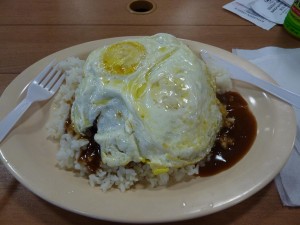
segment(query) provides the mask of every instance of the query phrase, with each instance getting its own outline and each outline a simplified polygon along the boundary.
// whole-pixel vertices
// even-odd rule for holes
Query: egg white
[[[214,78],[207,72],[205,64],[185,45],[173,36],[166,34],[158,34],[153,36],[131,39],[100,48],[92,52],[87,59],[84,69],[85,76],[76,92],[71,112],[71,117],[76,131],[81,134],[97,120],[98,131],[94,138],[100,144],[102,161],[109,166],[123,166],[132,161],[148,163],[155,174],[167,172],[169,167],[180,167],[197,162],[204,158],[210,150],[217,134],[222,124],[222,115],[219,108],[219,103],[216,97]]]

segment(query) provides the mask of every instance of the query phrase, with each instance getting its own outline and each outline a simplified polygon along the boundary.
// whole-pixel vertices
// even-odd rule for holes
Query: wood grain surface
[[[62,49],[78,44],[99,39],[121,36],[150,35],[161,32],[169,33],[181,38],[202,42],[222,48],[229,51],[233,48],[255,49],[267,46],[275,46],[287,48],[300,48],[300,41],[288,35],[282,26],[277,26],[268,31],[262,29],[235,15],[223,9],[222,6],[231,1],[217,0],[212,1],[188,0],[150,0],[156,4],[156,8],[151,14],[139,15],[130,13],[127,8],[130,0],[72,0],[68,1],[58,0],[0,0],[0,95],[11,81],[21,72],[33,63],[46,56]],[[22,224],[26,225],[67,224],[73,225],[86,224],[114,224],[113,222],[103,221],[90,218],[72,213],[57,207],[43,200],[32,193],[16,180],[0,162],[0,225],[15,225]],[[201,218],[173,223],[171,224],[198,224],[249,225],[256,224],[265,225],[300,224],[300,209],[284,207],[281,202],[274,182],[270,182],[265,188],[246,200],[226,210]]]

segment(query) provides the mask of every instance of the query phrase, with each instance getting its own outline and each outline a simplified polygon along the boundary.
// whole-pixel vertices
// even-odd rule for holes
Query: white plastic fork
[[[4,119],[0,121],[0,144],[2,141],[29,107],[35,102],[42,101],[49,99],[54,95],[59,88],[63,81],[65,77],[61,70],[57,70],[57,65],[54,67],[55,61],[54,59],[50,64],[46,66],[30,84],[29,84],[26,96]]]

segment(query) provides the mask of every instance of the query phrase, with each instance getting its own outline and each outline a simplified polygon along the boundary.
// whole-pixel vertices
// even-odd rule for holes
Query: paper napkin
[[[236,14],[245,19],[266,30],[269,30],[277,24],[283,24],[285,18],[290,10],[290,6],[291,0],[285,0],[283,3],[283,0],[235,0],[228,3],[223,6],[223,8],[231,12]]]
[[[268,74],[280,85],[296,93],[300,94],[300,48],[292,49],[286,49],[274,47],[267,47],[255,50],[251,50],[233,49],[233,53],[248,60],[263,70]],[[288,206],[300,206],[300,134],[300,109],[295,109],[297,120],[297,135],[295,145],[291,155],[284,167],[275,179],[275,182],[283,205]]]

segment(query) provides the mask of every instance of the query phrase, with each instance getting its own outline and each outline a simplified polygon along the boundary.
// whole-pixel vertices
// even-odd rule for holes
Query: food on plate
[[[96,49],[90,53],[85,61],[77,58],[69,58],[59,64],[66,74],[66,83],[61,87],[52,104],[51,117],[47,126],[50,138],[59,142],[60,148],[57,154],[58,164],[61,168],[73,170],[82,176],[87,176],[91,185],[99,185],[104,192],[112,187],[118,187],[122,192],[136,184],[148,182],[153,187],[160,185],[166,185],[172,179],[178,181],[194,174],[198,174],[199,162],[209,155],[220,129],[226,124],[232,124],[233,118],[228,119],[225,107],[217,98],[217,92],[225,92],[231,89],[231,81],[225,73],[216,75],[209,70],[204,62],[198,57],[180,40],[169,34],[158,34],[153,36],[136,38],[121,41]]]

